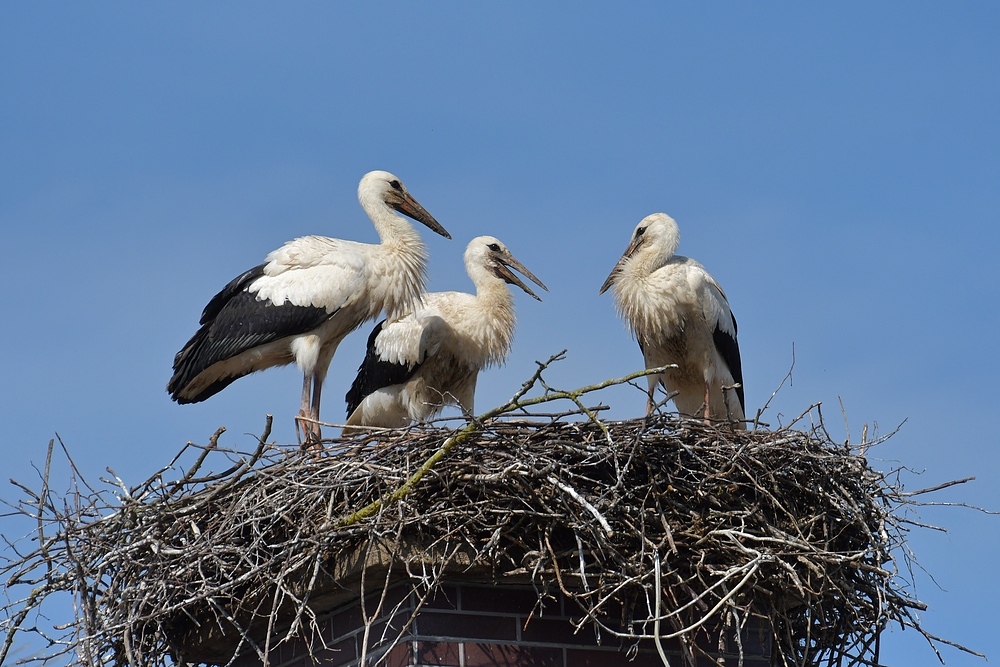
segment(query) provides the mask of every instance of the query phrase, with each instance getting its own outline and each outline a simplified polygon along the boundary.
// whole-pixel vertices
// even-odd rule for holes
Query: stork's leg
[[[300,442],[307,442],[311,439],[309,438],[310,428],[308,420],[311,416],[310,411],[310,406],[311,376],[308,374],[304,374],[301,405],[297,416],[295,420],[297,438],[301,427],[301,437]]]
[[[649,389],[647,393],[647,401],[646,416],[649,417],[653,413],[655,405],[654,398],[655,384],[652,384]]]
[[[706,424],[710,424],[710,383],[706,381],[705,383],[704,410],[704,417]]]
[[[319,376],[315,376],[313,383],[313,391],[311,408],[310,413],[310,418],[312,419],[311,428],[312,438],[314,442],[318,443],[321,439],[321,428],[319,424],[319,414],[320,408],[321,392],[323,381]]]

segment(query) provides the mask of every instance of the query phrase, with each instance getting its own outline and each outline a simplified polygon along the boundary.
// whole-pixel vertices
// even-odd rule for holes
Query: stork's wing
[[[745,415],[745,404],[741,360],[737,339],[735,335],[736,323],[735,317],[730,313],[733,335],[718,326],[713,330],[713,339],[717,350],[729,369],[735,381],[738,385],[735,389],[740,402],[741,409]]]
[[[318,236],[309,236],[296,239],[269,254],[261,275],[248,286],[256,294],[258,299],[266,299],[277,305],[287,303],[295,306],[324,308],[331,313],[357,298],[366,285],[367,268],[370,264],[369,256],[372,246],[364,244]]]
[[[265,264],[261,264],[248,270],[228,283],[222,290],[211,299],[204,309],[198,324],[203,325],[215,318],[230,300],[236,296],[258,278],[264,275]]]
[[[427,303],[415,314],[411,313],[397,320],[386,323],[381,334],[375,342],[375,351],[379,358],[387,362],[409,366],[420,363],[436,353],[450,330],[440,310],[431,303]],[[429,297],[436,295],[424,295],[425,301],[430,301]]]
[[[369,336],[365,358],[359,368],[358,373],[346,397],[349,417],[366,397],[380,389],[403,383],[410,379],[427,359],[435,354],[448,334],[449,327],[436,308],[423,308],[418,314],[410,314],[393,322],[381,321]]]
[[[715,347],[728,368],[735,382],[739,385],[736,389],[741,408],[745,415],[745,405],[741,359],[737,338],[737,323],[722,289],[711,275],[701,269],[705,280],[704,284],[707,292],[706,296],[702,299],[706,321],[713,327],[713,339]]]
[[[376,325],[368,338],[366,356],[359,367],[357,375],[345,397],[347,404],[347,414],[349,418],[367,396],[382,388],[405,382],[416,372],[420,363],[408,364],[382,359],[376,349],[376,342],[387,321],[383,320]]]
[[[324,308],[286,305],[276,306],[268,301],[260,301],[250,292],[243,290],[232,295],[218,311],[213,319],[207,321],[175,356],[172,376],[166,388],[177,403],[192,403],[202,401],[217,393],[243,374],[228,374],[195,395],[184,390],[197,376],[215,364],[226,361],[252,349],[283,338],[307,332],[319,326],[331,316]],[[247,373],[255,369],[251,367]]]
[[[202,373],[215,365],[277,340],[306,333],[318,327],[359,294],[364,280],[363,268],[355,266],[351,257],[346,260],[300,268],[286,267],[274,271],[271,263],[255,267],[241,274],[210,300],[201,317],[201,327],[175,357],[172,376],[166,387],[172,398],[180,403],[200,402],[220,391],[238,378],[259,368],[251,363],[239,365],[240,370],[227,369],[202,389],[187,388]]]

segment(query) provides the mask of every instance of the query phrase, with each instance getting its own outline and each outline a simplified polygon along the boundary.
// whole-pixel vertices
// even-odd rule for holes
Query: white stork
[[[344,435],[355,434],[363,426],[398,427],[439,414],[445,405],[457,405],[467,414],[473,414],[475,389],[479,370],[504,362],[509,352],[516,324],[513,296],[507,284],[515,284],[535,299],[542,300],[510,270],[515,269],[547,291],[545,285],[520,263],[497,238],[481,235],[470,242],[464,255],[466,269],[476,288],[476,295],[459,292],[427,293],[416,310],[397,320],[389,319],[378,324],[369,337],[366,357],[347,396],[348,418]]]
[[[723,290],[712,276],[695,260],[675,254],[681,238],[677,223],[663,212],[645,217],[636,227],[630,244],[600,289],[601,294],[613,286],[617,310],[637,340],[647,369],[676,363],[678,368],[648,377],[649,389],[648,415],[653,406],[653,392],[660,382],[671,395],[680,414],[728,421],[744,429],[745,409],[741,362],[737,340],[737,325]]]
[[[238,378],[263,369],[295,362],[305,375],[297,427],[300,421],[307,440],[316,441],[321,437],[318,423],[322,384],[333,356],[342,338],[368,320],[376,318],[383,309],[390,316],[414,308],[425,288],[427,251],[413,225],[393,211],[399,211],[445,237],[451,236],[410,194],[394,174],[374,170],[361,178],[357,197],[381,238],[381,244],[368,244],[312,235],[293,240],[266,256],[265,263],[246,271],[223,288],[206,306],[200,320],[201,327],[174,358],[173,375],[166,388],[173,400],[182,404],[200,402],[216,394]]]

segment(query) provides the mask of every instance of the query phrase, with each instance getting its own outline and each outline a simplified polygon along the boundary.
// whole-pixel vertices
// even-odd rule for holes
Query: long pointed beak
[[[506,282],[516,285],[538,301],[543,301],[510,269],[515,269],[547,292],[548,288],[533,274],[508,252],[501,256],[497,257],[498,261],[497,271]]]
[[[636,252],[642,240],[641,236],[639,239],[634,239],[623,254],[612,270],[608,277],[599,290],[599,294],[603,294],[613,285],[627,260]]]
[[[393,208],[407,216],[425,225],[433,231],[449,239],[452,238],[445,228],[414,199],[409,193],[405,191],[401,193],[400,200],[390,204]]]

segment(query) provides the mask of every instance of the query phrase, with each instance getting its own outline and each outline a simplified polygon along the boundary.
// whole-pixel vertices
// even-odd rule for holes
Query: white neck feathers
[[[516,317],[514,307],[514,297],[504,280],[494,275],[480,263],[467,262],[467,271],[476,288],[475,308],[476,312],[470,320],[472,336],[477,340],[486,366],[498,365],[504,363],[511,347],[516,326]]]
[[[393,318],[401,312],[411,310],[418,305],[420,296],[426,290],[426,272],[427,250],[418,233],[407,219],[399,215],[389,207],[380,191],[363,180],[358,192],[359,202],[371,220],[382,243],[372,247],[372,276],[371,301],[374,306],[380,306],[389,318]]]

